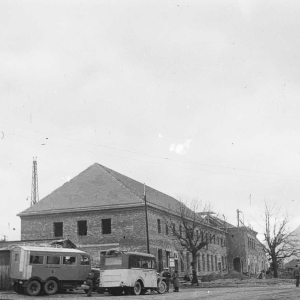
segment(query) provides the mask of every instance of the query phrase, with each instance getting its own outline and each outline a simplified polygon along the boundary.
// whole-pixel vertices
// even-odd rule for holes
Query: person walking
[[[296,279],[296,287],[299,287],[299,280],[300,274],[300,270],[297,264],[294,270],[293,274]]]
[[[163,272],[162,273],[162,277],[165,277],[166,279],[166,283],[167,287],[166,292],[169,292],[170,283],[171,277],[171,273],[169,271],[168,267],[165,267]]]
[[[89,285],[89,291],[88,289],[87,297],[91,297],[93,288],[94,273],[90,272],[87,278],[86,283],[88,287]]]
[[[179,271],[175,270],[172,276],[173,280],[174,293],[175,292],[179,292],[179,277],[178,272]]]

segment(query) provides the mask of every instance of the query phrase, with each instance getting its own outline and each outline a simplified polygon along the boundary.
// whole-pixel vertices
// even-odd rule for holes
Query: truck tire
[[[164,281],[160,281],[158,285],[158,289],[157,290],[159,294],[162,294],[166,292],[167,286],[165,282]]]
[[[19,294],[24,294],[24,289],[19,283],[15,282],[13,286],[14,291]]]
[[[136,281],[133,288],[132,289],[132,294],[135,295],[140,295],[142,290],[142,286],[140,282],[141,281]]]
[[[44,289],[43,287],[44,292],[48,295],[53,295],[57,293],[59,288],[57,281],[53,280],[55,279],[52,279],[48,280],[44,285]]]
[[[40,294],[41,290],[41,283],[37,280],[33,280],[31,281],[30,281],[25,289],[27,295],[32,296],[38,296],[36,295]]]

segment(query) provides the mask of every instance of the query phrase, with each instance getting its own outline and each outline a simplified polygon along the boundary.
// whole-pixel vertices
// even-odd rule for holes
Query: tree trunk
[[[273,266],[274,278],[278,278],[278,268],[277,259],[275,259],[277,258],[273,259]]]
[[[199,282],[198,281],[196,269],[197,265],[197,251],[192,251],[192,285],[194,284],[199,285]]]

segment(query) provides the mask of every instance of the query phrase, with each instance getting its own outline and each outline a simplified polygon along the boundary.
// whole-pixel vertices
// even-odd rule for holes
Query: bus
[[[19,246],[11,249],[10,260],[10,271],[9,271],[14,291],[19,294],[26,294],[32,296],[36,296],[43,292],[48,295],[52,295],[61,290],[71,289],[75,289],[83,284],[91,270],[91,262],[89,254],[76,249],[61,248],[45,247]]]
[[[154,255],[137,252],[128,252],[120,251],[117,249],[111,249],[101,256],[100,265],[100,275],[99,290],[102,292],[108,292],[114,295],[120,295],[124,294],[135,295],[145,294],[148,290],[152,291],[156,291],[163,294],[166,290],[166,284],[165,279],[158,274],[156,270],[156,261]]]

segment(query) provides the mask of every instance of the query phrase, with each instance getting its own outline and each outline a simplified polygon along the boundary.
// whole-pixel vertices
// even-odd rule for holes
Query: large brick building
[[[120,249],[147,252],[145,207],[144,196],[144,185],[130,178],[98,164],[94,164],[62,186],[57,189],[33,206],[20,213],[21,223],[21,240],[40,240],[64,238],[68,238],[81,249],[91,254],[95,264],[99,263],[100,253],[110,248],[119,247]],[[174,257],[176,266],[182,275],[190,270],[191,255],[182,248],[174,238],[164,223],[164,213],[180,204],[177,200],[152,188],[146,186],[148,215],[150,252],[157,257],[160,269],[169,264],[169,258]],[[197,259],[197,271],[199,275],[217,271],[222,271],[227,268],[227,255],[225,230],[211,225],[206,225],[210,227],[210,232],[214,232],[214,238],[209,245],[199,251]]]

